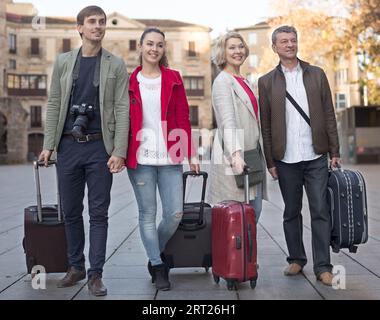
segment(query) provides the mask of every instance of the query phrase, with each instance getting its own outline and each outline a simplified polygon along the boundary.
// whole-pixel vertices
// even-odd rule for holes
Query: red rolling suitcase
[[[39,166],[43,166],[43,162],[34,162],[34,167],[37,195],[37,205],[30,206],[25,208],[24,217],[24,234],[23,245],[26,256],[27,272],[34,274],[33,267],[38,265],[44,267],[46,273],[51,273],[66,272],[68,268],[66,239],[64,222],[62,218],[60,202],[60,198],[57,185],[57,204],[51,205],[42,205],[40,186],[39,170]],[[49,161],[49,165],[55,164],[55,161]]]
[[[236,289],[237,283],[241,282],[250,281],[251,289],[255,288],[258,276],[257,267],[257,251],[256,228],[255,215],[254,210],[248,203],[249,196],[248,175],[245,175],[244,184],[245,182],[245,203],[231,200],[218,203],[212,209],[212,271],[215,282],[219,282],[220,277],[226,280],[228,290]]]

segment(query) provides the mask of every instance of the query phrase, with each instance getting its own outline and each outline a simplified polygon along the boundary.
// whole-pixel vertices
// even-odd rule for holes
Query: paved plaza
[[[138,225],[137,207],[132,188],[126,172],[114,176],[111,207],[109,213],[109,233],[107,249],[107,258],[103,276],[105,284],[108,288],[108,296],[97,298],[89,296],[85,280],[73,287],[61,289],[56,288],[56,283],[63,274],[48,274],[45,290],[36,290],[32,288],[30,275],[26,273],[25,255],[22,248],[24,208],[35,203],[35,189],[32,165],[20,165],[18,166],[0,166],[0,300],[16,299],[37,300],[51,299],[56,300],[122,299],[131,300],[214,300],[301,299],[310,300],[363,299],[380,300],[380,165],[350,166],[361,171],[366,179],[368,196],[369,226],[369,242],[361,246],[356,254],[351,254],[344,250],[338,254],[332,253],[332,263],[338,266],[339,274],[345,273],[345,280],[341,283],[346,287],[338,290],[323,285],[316,281],[312,269],[310,219],[305,196],[303,209],[304,223],[304,241],[308,256],[308,263],[305,268],[303,274],[292,277],[284,277],[283,270],[286,265],[287,251],[282,226],[282,218],[283,204],[277,182],[269,180],[270,202],[265,201],[258,228],[258,250],[259,276],[256,289],[252,290],[248,282],[239,285],[237,291],[228,291],[223,280],[218,284],[214,283],[211,271],[207,272],[201,268],[171,269],[170,276],[172,291],[157,291],[151,283],[146,267],[147,259],[140,240]],[[42,185],[44,192],[44,203],[55,203],[55,189],[54,170],[41,169]],[[195,201],[200,187],[200,180],[196,178],[189,181],[187,199]],[[85,216],[86,235],[88,235],[88,215],[85,208]]]

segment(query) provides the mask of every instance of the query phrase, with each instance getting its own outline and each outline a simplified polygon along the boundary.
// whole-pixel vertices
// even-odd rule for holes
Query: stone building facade
[[[27,145],[27,113],[23,108],[18,99],[14,97],[8,97],[6,88],[7,82],[6,71],[8,68],[8,56],[9,58],[6,13],[6,5],[11,2],[2,0],[0,3],[0,59],[0,164],[11,163],[18,163],[23,162],[27,153],[26,147]]]
[[[44,17],[40,18],[35,16],[35,8],[30,5],[14,3],[8,0],[8,6],[1,0],[0,26],[2,33],[0,51],[0,62],[4,83],[1,87],[5,89],[1,96],[6,98],[8,102],[0,103],[0,127],[2,120],[7,123],[6,143],[8,147],[13,144],[19,158],[14,159],[8,151],[0,157],[0,163],[24,162],[33,159],[40,152],[42,147],[47,100],[51,78],[53,64],[58,54],[74,49],[81,45],[81,40],[76,28],[76,21],[74,17],[60,18]],[[183,78],[190,107],[190,118],[193,128],[212,128],[211,97],[210,28],[185,22],[170,20],[131,19],[119,13],[112,13],[107,16],[107,29],[103,47],[125,60],[129,74],[139,63],[138,50],[137,46],[141,34],[146,27],[158,27],[166,34],[169,64],[171,68],[179,70]],[[10,137],[13,126],[21,138],[15,143],[11,144]],[[10,106],[17,109],[17,118],[18,124],[10,123],[14,116],[9,115]],[[25,112],[24,116],[20,116],[20,108]]]

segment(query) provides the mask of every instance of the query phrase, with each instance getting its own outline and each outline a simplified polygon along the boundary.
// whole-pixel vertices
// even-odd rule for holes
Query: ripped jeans
[[[164,251],[166,244],[175,232],[182,218],[183,202],[183,182],[182,177],[183,169],[182,165],[153,166],[149,165],[138,165],[137,169],[128,169],[128,174],[133,187],[139,210],[139,226],[141,238],[149,259],[153,266],[163,263],[160,257],[160,253]],[[157,198],[156,194],[157,186],[161,198],[162,206],[162,218],[157,229],[156,223],[157,205]]]

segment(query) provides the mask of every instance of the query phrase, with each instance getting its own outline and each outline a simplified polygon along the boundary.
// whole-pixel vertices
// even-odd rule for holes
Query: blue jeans
[[[109,156],[106,151],[102,140],[92,141],[84,143],[79,143],[67,138],[63,138],[60,143],[57,155],[57,162],[58,178],[64,216],[67,241],[68,259],[69,265],[74,267],[79,270],[85,270],[85,258],[84,254],[85,240],[85,235],[83,219],[83,202],[86,183],[88,190],[88,210],[90,219],[89,246],[89,257],[90,267],[88,270],[88,276],[90,277],[96,274],[101,276],[105,262],[108,224],[108,210],[110,203],[110,193],[113,177],[108,168],[107,163]]]
[[[128,174],[133,187],[139,210],[139,226],[141,238],[149,259],[153,266],[163,263],[160,257],[160,253],[164,251],[166,244],[175,232],[182,218],[183,204],[183,182],[182,177],[183,169],[183,165],[154,166],[146,165],[138,165],[137,169],[128,169]],[[162,219],[157,229],[156,223],[157,205],[157,199],[156,194],[157,186],[161,198],[162,206]]]
[[[255,212],[256,224],[258,223],[261,214],[262,208],[262,187],[261,184],[258,188],[258,191],[256,196],[255,199],[249,201],[251,208],[252,206]]]

